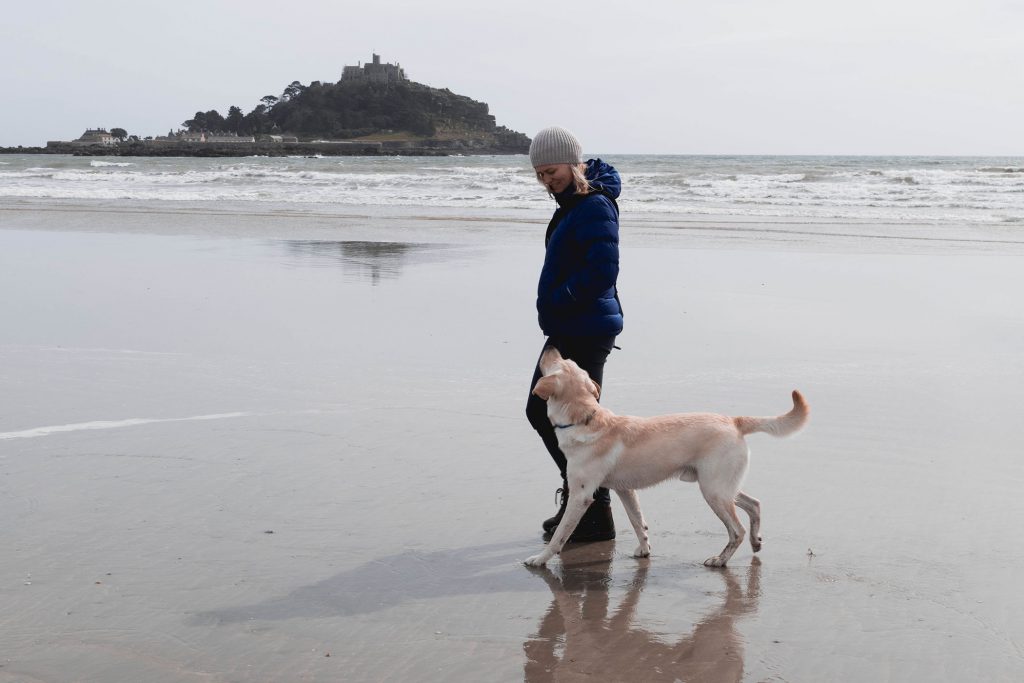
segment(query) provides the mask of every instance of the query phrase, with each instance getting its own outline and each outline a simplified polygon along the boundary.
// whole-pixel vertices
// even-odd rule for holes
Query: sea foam
[[[619,169],[624,184],[619,206],[634,215],[658,214],[852,220],[993,223],[1012,221],[1024,214],[1024,158],[842,157],[709,157],[610,155],[605,159]],[[439,207],[547,212],[553,205],[523,156],[454,157],[237,158],[231,159],[168,158],[136,158],[129,162],[27,154],[7,161],[0,171],[0,197],[207,202],[226,201],[307,205]]]

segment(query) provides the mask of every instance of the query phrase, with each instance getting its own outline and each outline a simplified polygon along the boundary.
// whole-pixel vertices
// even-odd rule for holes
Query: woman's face
[[[573,179],[571,167],[569,164],[549,164],[535,167],[536,174],[540,183],[544,185],[551,194],[559,194],[568,188]]]

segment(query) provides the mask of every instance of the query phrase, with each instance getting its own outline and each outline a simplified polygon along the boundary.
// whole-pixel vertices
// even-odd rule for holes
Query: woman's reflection
[[[721,605],[698,622],[691,633],[671,645],[665,635],[646,631],[636,623],[636,607],[647,578],[649,559],[637,560],[637,567],[627,593],[613,613],[609,615],[610,554],[612,547],[605,550],[606,558],[595,556],[583,562],[564,565],[561,579],[545,567],[534,571],[548,584],[553,596],[551,605],[541,622],[536,635],[525,643],[525,680],[530,682],[576,680],[591,675],[602,681],[741,681],[743,676],[743,643],[735,624],[739,618],[756,610],[759,596],[760,560],[753,558],[744,590],[732,569],[715,570],[725,583],[725,595]]]

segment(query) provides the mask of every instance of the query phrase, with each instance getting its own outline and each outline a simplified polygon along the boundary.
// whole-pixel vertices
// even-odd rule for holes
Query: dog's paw
[[[634,551],[633,556],[637,558],[642,558],[650,556],[650,546],[641,544]]]
[[[540,567],[545,565],[548,558],[544,557],[543,553],[529,557],[524,561],[524,565],[532,567]]]
[[[724,567],[727,561],[719,556],[714,556],[704,561],[704,566],[711,567]]]

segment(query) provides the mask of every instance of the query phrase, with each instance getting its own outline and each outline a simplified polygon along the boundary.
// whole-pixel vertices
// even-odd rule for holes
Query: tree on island
[[[307,138],[351,139],[381,133],[393,133],[425,138],[435,137],[440,133],[451,136],[487,139],[502,146],[525,149],[529,142],[527,136],[497,125],[486,104],[444,89],[438,89],[410,81],[391,83],[341,81],[337,83],[312,82],[307,86],[293,80],[279,96],[267,95],[246,115],[238,106],[231,106],[226,119],[215,110],[197,111],[194,117],[181,124],[192,132],[226,132],[257,136],[283,132]]]
[[[267,116],[268,107],[264,104],[259,104],[248,114],[244,117],[243,122],[240,127],[245,134],[256,136],[267,133],[272,129],[272,125]],[[275,102],[278,99],[274,98]]]
[[[126,130],[122,128],[112,128],[110,131],[110,135],[115,138],[120,142],[124,142],[124,140],[129,136]]]
[[[294,81],[287,87],[286,87],[282,94],[281,101],[289,101],[301,95],[306,89],[299,81]]]
[[[211,110],[206,112],[197,111],[193,118],[182,123],[189,131],[199,132],[200,131],[219,131],[224,130],[225,118],[215,110]]]
[[[224,126],[227,131],[238,134],[244,121],[244,116],[241,109],[236,106],[229,107],[228,115],[225,120]]]

